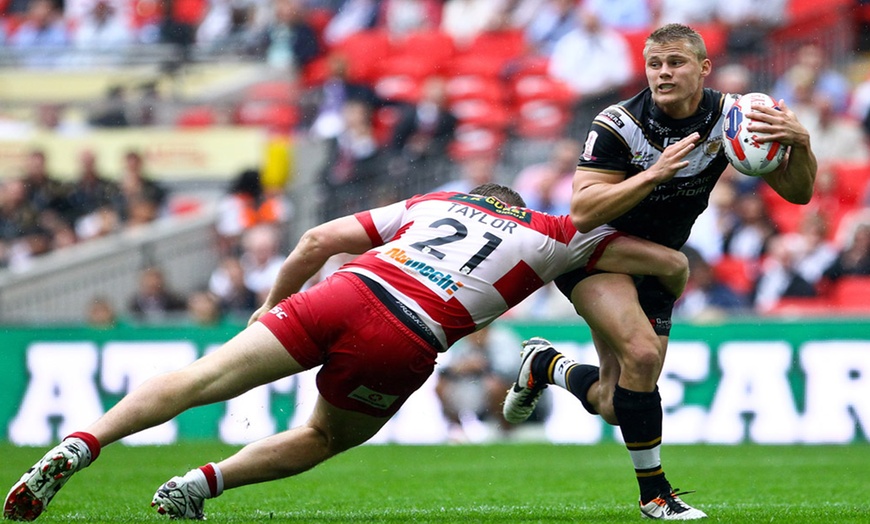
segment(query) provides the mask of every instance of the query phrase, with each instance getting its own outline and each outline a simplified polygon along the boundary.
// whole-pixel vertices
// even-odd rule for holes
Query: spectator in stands
[[[136,320],[144,322],[157,322],[170,319],[186,310],[186,299],[168,288],[163,271],[159,267],[150,266],[143,269],[139,275],[138,289],[129,302],[128,307],[131,314]]]
[[[753,84],[753,75],[749,68],[742,64],[736,63],[730,63],[714,69],[712,83],[711,87],[723,93],[739,94],[743,94],[755,91]],[[787,102],[791,105],[791,99]]]
[[[175,45],[181,52],[181,59],[186,61],[190,46],[195,42],[195,35],[196,27],[199,21],[199,17],[194,15],[190,8],[196,4],[179,0],[157,0],[158,8],[161,12],[157,26],[157,43]]]
[[[334,139],[328,142],[328,161],[321,176],[325,191],[325,201],[323,205],[324,219],[328,220],[367,208],[375,198],[380,186],[380,177],[384,169],[384,157],[375,137],[373,127],[371,107],[362,101],[354,100],[346,100],[342,111],[346,128]]]
[[[253,312],[260,304],[257,295],[247,284],[245,280],[245,271],[239,258],[234,256],[227,256],[222,259],[220,264],[211,274],[208,287],[209,291],[218,297],[221,310],[229,317],[243,320],[247,320]]]
[[[0,181],[0,267],[7,266],[13,251],[13,247],[26,232],[34,230],[38,226],[39,218],[39,212],[30,202],[27,197],[26,187],[22,179],[11,178]]]
[[[38,213],[52,212],[65,217],[69,217],[70,207],[68,199],[69,187],[48,173],[46,153],[40,149],[34,149],[28,153],[22,178],[28,201]]]
[[[619,31],[641,31],[652,30],[653,15],[649,0],[582,0],[582,9],[596,16],[602,26]]]
[[[684,246],[682,252],[687,256],[689,263],[689,277],[686,288],[681,297],[676,303],[673,315],[695,321],[720,319],[725,316],[745,310],[749,307],[748,299],[724,283],[717,279],[713,268],[700,253],[690,247]]]
[[[289,217],[289,207],[280,191],[265,191],[260,170],[248,169],[241,172],[230,186],[228,193],[218,201],[218,217],[215,225],[218,238],[218,249],[221,254],[237,254],[239,250],[239,240],[245,231],[259,224],[283,224]]]
[[[734,208],[738,192],[732,177],[723,175],[711,192],[707,207],[696,220],[686,244],[690,248],[701,255],[708,264],[714,264],[720,260],[723,255],[725,234],[734,227],[736,220]]]
[[[25,271],[31,268],[34,260],[39,257],[49,253],[52,249],[53,233],[39,223],[31,229],[25,230],[20,232],[16,240],[9,246],[7,263],[10,270],[14,272],[18,272]]]
[[[468,46],[480,32],[496,29],[502,21],[502,3],[498,0],[446,0],[443,5],[441,20],[441,29],[451,36],[459,48]]]
[[[554,46],[549,65],[549,75],[566,83],[578,98],[568,136],[586,136],[587,128],[599,111],[607,106],[620,100],[622,91],[635,77],[634,62],[626,38],[616,30],[601,25],[600,19],[594,12],[581,8],[578,12],[579,26],[561,38]]]
[[[372,108],[379,107],[382,103],[371,86],[363,83],[351,81],[348,76],[348,58],[339,52],[334,52],[327,57],[328,76],[320,87],[309,91],[301,102],[304,113],[313,113],[310,129],[313,136],[320,139],[334,139],[345,129],[346,123],[344,117],[344,104],[348,101],[359,101]]]
[[[769,242],[778,232],[778,228],[766,210],[764,202],[756,192],[740,194],[735,201],[735,221],[725,233],[723,241],[723,253],[733,257],[751,260],[759,259],[766,254]]]
[[[62,52],[70,45],[70,35],[64,22],[59,3],[54,0],[29,0],[26,18],[14,32],[9,39],[9,46],[20,51],[35,50],[23,57],[22,63],[35,67],[47,67],[59,65],[63,59]]]
[[[577,0],[547,0],[524,28],[526,39],[536,53],[546,57],[550,56],[557,41],[568,33],[577,27]]]
[[[578,159],[582,151],[582,144],[574,138],[563,138],[554,144],[550,157],[546,162],[530,165],[521,170],[516,177],[512,186],[524,196],[527,207],[554,215],[568,214],[570,210],[570,203],[572,191],[572,182]]]
[[[199,290],[188,295],[186,308],[188,319],[194,325],[198,327],[212,327],[220,325],[223,320],[223,315],[219,303],[218,298],[207,290]]]
[[[151,179],[144,171],[144,159],[139,151],[129,150],[124,154],[124,167],[120,179],[120,184],[123,200],[121,211],[122,220],[126,222],[137,212],[137,217],[141,218],[149,203],[156,216],[162,213],[168,194],[167,190],[159,183]]]
[[[213,0],[208,11],[196,31],[196,42],[217,53],[244,54],[249,50],[256,35],[256,29],[254,25],[254,9],[252,4],[246,0]]]
[[[72,219],[77,222],[92,214],[104,209],[112,210],[117,213],[121,209],[122,203],[122,197],[119,185],[115,182],[103,176],[98,169],[96,153],[89,148],[81,152],[79,156],[79,166],[77,174],[68,194],[68,198]]]
[[[826,280],[834,281],[846,275],[870,275],[870,219],[865,218],[855,225],[854,231],[831,265],[825,269],[823,276]]]
[[[796,69],[801,69],[810,73],[808,81],[811,91],[810,98],[815,98],[816,95],[824,95],[833,105],[833,111],[839,115],[846,111],[852,87],[848,79],[841,73],[831,66],[831,60],[826,56],[826,52],[819,44],[809,43],[801,46],[796,52],[790,66],[776,81],[770,93],[776,100],[785,99],[791,107],[791,101],[797,98],[795,91],[801,87],[796,85],[800,76],[796,77],[790,73]]]
[[[399,41],[411,32],[436,28],[440,27],[442,14],[442,2],[435,0],[381,0],[379,10],[377,25],[386,29],[390,35],[395,41]]]
[[[818,148],[817,159],[820,164],[831,162],[842,162],[865,163],[870,162],[870,149],[867,142],[867,136],[859,123],[848,117],[836,112],[836,105],[827,93],[816,91],[809,111],[812,113],[800,116],[813,140],[814,148]]]
[[[110,329],[116,327],[118,323],[117,313],[110,300],[104,296],[99,295],[93,297],[88,304],[85,321],[89,327],[100,329]]]
[[[502,406],[504,393],[515,379],[516,369],[520,363],[519,354],[503,350],[521,342],[508,330],[491,325],[470,335],[453,346],[449,352],[439,356],[437,381],[435,391],[441,403],[443,413],[448,422],[448,437],[452,443],[480,442],[491,438],[488,428],[484,427],[483,422],[493,423],[500,436],[513,428],[503,419]]]
[[[90,124],[95,127],[126,127],[130,125],[127,115],[126,100],[126,89],[120,85],[114,85],[109,87],[104,98],[96,103],[88,119]]]
[[[654,25],[658,27],[671,23],[679,23],[691,26],[705,25],[716,21],[716,11],[719,0],[657,0],[653,6]],[[744,93],[750,91],[732,91],[738,93]]]
[[[812,297],[817,295],[817,291],[814,285],[803,277],[797,267],[800,255],[798,246],[791,244],[785,236],[777,235],[770,238],[767,256],[763,258],[760,272],[753,289],[751,299],[756,310],[760,312],[766,312],[771,310],[781,298],[790,297]]]
[[[445,79],[434,76],[426,79],[422,87],[420,101],[414,105],[406,105],[401,107],[389,141],[389,149],[394,161],[400,164],[399,170],[391,169],[391,176],[414,177],[421,170],[426,168],[431,162],[443,160],[447,157],[448,147],[455,137],[458,120],[448,106],[447,101]]]
[[[436,188],[435,191],[450,191],[467,192],[476,187],[483,184],[497,181],[497,157],[494,153],[486,152],[482,152],[463,159],[458,162],[458,174],[454,176],[454,179]]]
[[[514,28],[525,29],[546,5],[551,0],[506,0],[503,7],[503,11],[508,18],[509,25]]]
[[[334,46],[343,41],[349,36],[360,31],[371,29],[377,25],[380,4],[380,0],[345,0],[325,26],[322,35],[324,41],[330,46]]]
[[[266,61],[272,67],[293,72],[297,72],[319,55],[320,51],[317,36],[313,28],[308,22],[306,9],[302,0],[274,0],[274,17],[272,21],[260,34],[256,39],[254,51]]]
[[[280,230],[274,226],[266,224],[262,224],[247,230],[242,236],[242,252],[240,260],[244,272],[246,285],[257,294],[257,303],[262,303],[275,281],[278,272],[285,258],[281,252],[281,245]]]
[[[768,48],[767,35],[786,21],[784,15],[787,11],[787,0],[766,0],[762,2],[755,0],[717,0],[717,16],[719,21],[726,26],[728,33],[726,44],[726,53],[744,62],[746,58],[756,56],[763,56]]]
[[[848,116],[860,123],[866,137],[870,137],[870,74],[865,79],[856,85],[850,96],[850,103],[847,110]]]
[[[97,0],[79,23],[73,34],[72,40],[77,48],[84,51],[112,51],[116,52],[121,48],[133,43],[135,39],[132,29],[118,13],[113,5],[107,0]]]
[[[824,272],[835,260],[837,256],[837,251],[835,247],[829,240],[829,225],[828,218],[819,210],[805,212],[797,232],[784,235],[784,241],[794,252],[794,268],[801,277],[815,287],[819,284]]]

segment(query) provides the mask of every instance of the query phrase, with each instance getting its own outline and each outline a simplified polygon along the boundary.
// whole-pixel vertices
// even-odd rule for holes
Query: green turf
[[[350,451],[296,478],[231,490],[218,499],[205,504],[210,522],[447,523],[521,523],[581,522],[602,523],[643,522],[636,507],[636,486],[625,449],[618,445],[577,446],[537,444],[508,444],[479,446],[365,446]],[[863,444],[845,446],[667,446],[662,453],[673,486],[698,491],[683,498],[710,514],[709,522],[736,523],[870,523],[870,504],[866,498],[869,486],[870,446]],[[211,443],[188,443],[157,448],[116,446],[106,449],[95,466],[75,475],[38,522],[128,523],[166,520],[148,507],[154,490],[164,481],[191,468],[229,455],[237,448]],[[0,445],[0,489],[8,489],[21,473],[41,456],[45,450]]]

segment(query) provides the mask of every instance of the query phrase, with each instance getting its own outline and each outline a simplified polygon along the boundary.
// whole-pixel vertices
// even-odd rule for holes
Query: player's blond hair
[[[642,55],[646,56],[651,45],[671,44],[677,42],[686,42],[689,48],[700,61],[707,59],[707,51],[705,43],[702,36],[692,28],[682,24],[672,23],[663,26],[655,30],[647,37]]]

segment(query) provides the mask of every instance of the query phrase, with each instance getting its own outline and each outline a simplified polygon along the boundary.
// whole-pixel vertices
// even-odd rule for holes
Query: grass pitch
[[[550,523],[573,522],[609,523],[642,522],[636,503],[637,489],[626,450],[616,443],[591,446],[535,444],[502,444],[478,446],[411,446],[371,445],[354,449],[294,478],[236,489],[206,503],[206,513],[210,522],[369,523]],[[867,498],[870,446],[863,444],[843,446],[665,446],[662,458],[673,486],[698,491],[682,498],[709,513],[708,522],[737,523],[870,523],[870,503]],[[94,466],[81,472],[64,487],[38,522],[130,523],[167,521],[149,507],[154,490],[169,478],[209,461],[218,461],[239,448],[212,443],[190,442],[171,446],[133,448],[116,445],[106,449]],[[48,448],[21,448],[0,444],[0,489],[7,490]]]

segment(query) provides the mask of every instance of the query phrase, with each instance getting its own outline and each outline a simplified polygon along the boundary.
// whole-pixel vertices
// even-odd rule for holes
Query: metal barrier
[[[215,249],[214,228],[216,209],[210,206],[195,216],[167,217],[148,225],[66,248],[35,259],[31,267],[19,273],[6,269],[0,272],[0,323],[22,325],[46,325],[68,323],[80,323],[85,319],[90,302],[97,296],[107,297],[118,309],[122,309],[137,288],[139,272],[145,267],[154,264],[158,265],[164,273],[168,286],[182,294],[206,286],[210,274],[218,262]]]

